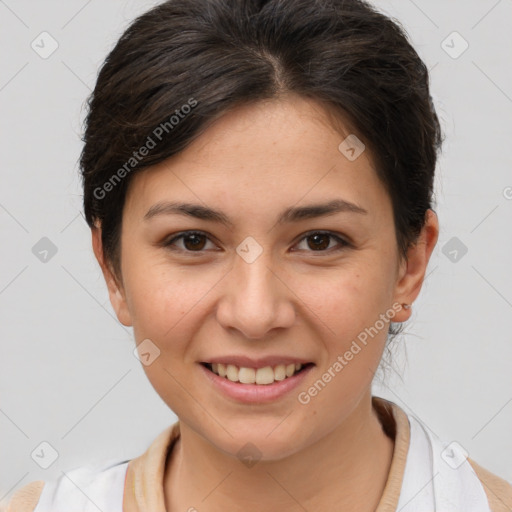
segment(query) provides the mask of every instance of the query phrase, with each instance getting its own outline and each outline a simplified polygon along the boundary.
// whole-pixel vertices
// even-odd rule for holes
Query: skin
[[[317,381],[365,328],[371,326],[395,303],[412,303],[420,292],[429,259],[440,232],[435,212],[429,210],[418,242],[408,250],[407,261],[399,259],[391,201],[377,176],[369,149],[351,162],[337,149],[350,130],[336,130],[319,104],[291,94],[276,100],[240,107],[218,119],[183,152],[132,177],[125,204],[121,240],[121,275],[116,279],[102,253],[100,225],[92,230],[93,247],[107,283],[111,302],[122,325],[133,326],[137,344],[148,337],[162,351],[152,364],[143,367],[153,387],[180,419],[181,436],[167,461],[163,491],[168,512],[195,507],[202,512],[213,511],[320,510],[322,506],[343,510],[374,511],[383,493],[395,443],[385,435],[371,403],[371,384],[385,345],[388,323],[306,406],[296,396]],[[303,385],[270,404],[243,404],[227,398],[211,386],[200,370],[199,362],[229,353],[255,357],[278,354],[296,356],[316,364]],[[222,210],[233,222],[231,229],[215,222],[176,215],[161,215],[144,222],[143,217],[151,206],[162,200],[180,200]],[[368,210],[366,215],[344,212],[282,225],[275,223],[283,209],[342,198]],[[248,235],[255,239],[264,252],[249,264],[235,250]],[[261,453],[261,461],[249,468],[240,462],[236,452],[250,441]],[[318,251],[308,235],[317,230],[329,231],[352,243],[344,248],[333,238],[320,239],[326,244]],[[202,230],[208,238],[175,241],[175,252],[162,243],[185,230]],[[392,321],[406,322],[412,311],[401,308]]]

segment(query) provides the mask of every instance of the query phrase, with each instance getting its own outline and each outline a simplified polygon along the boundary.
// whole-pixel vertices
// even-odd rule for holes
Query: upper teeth
[[[243,367],[239,367],[230,364],[226,365],[221,363],[213,363],[211,366],[213,372],[234,382],[239,382],[247,384],[271,384],[275,381],[281,381],[291,376],[302,368],[302,365],[298,363],[292,363],[287,365],[281,364],[274,367],[268,366],[258,369]]]

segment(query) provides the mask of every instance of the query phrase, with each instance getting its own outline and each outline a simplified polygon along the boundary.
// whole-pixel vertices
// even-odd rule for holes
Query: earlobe
[[[102,271],[108,290],[110,301],[118,319],[123,325],[128,326],[132,325],[131,317],[127,303],[125,293],[121,283],[119,283],[104,256],[101,237],[101,227],[95,224],[95,227],[91,228],[93,250]]]
[[[407,253],[407,261],[403,262],[403,267],[401,268],[400,275],[395,288],[395,299],[398,303],[411,305],[418,296],[424,281],[426,270],[432,253],[438,239],[439,231],[439,227],[437,216],[433,210],[430,209],[426,211],[426,218],[425,223],[416,243],[410,247]],[[412,311],[411,307],[407,308],[402,306],[402,310],[397,315],[396,322],[404,322],[410,318]]]

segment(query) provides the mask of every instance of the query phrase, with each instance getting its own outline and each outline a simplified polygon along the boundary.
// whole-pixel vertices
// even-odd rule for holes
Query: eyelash
[[[339,243],[339,247],[315,251],[311,250],[305,252],[318,253],[329,253],[340,251],[353,245],[332,232],[324,231],[312,231],[307,233],[300,239],[298,243],[314,235],[326,235],[335,240]],[[199,255],[205,252],[205,250],[192,251],[185,249],[177,248],[173,245],[177,240],[186,238],[188,236],[195,235],[204,236],[211,241],[206,233],[201,231],[184,231],[168,240],[163,242],[163,246],[173,251]]]

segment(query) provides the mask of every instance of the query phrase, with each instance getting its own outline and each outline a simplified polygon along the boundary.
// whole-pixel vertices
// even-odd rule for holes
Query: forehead
[[[210,204],[214,203],[235,209],[255,203],[262,209],[266,209],[277,203],[296,203],[300,201],[317,202],[327,196],[357,203],[374,204],[386,200],[387,195],[376,174],[370,152],[354,143],[350,128],[340,120],[334,128],[331,118],[319,104],[311,100],[291,96],[286,99],[255,103],[241,106],[220,117],[180,153],[156,165],[136,173],[132,178],[125,207],[131,211],[136,209],[139,219],[156,202],[172,197]],[[352,153],[346,153],[347,146],[352,145],[357,152],[355,160]]]

